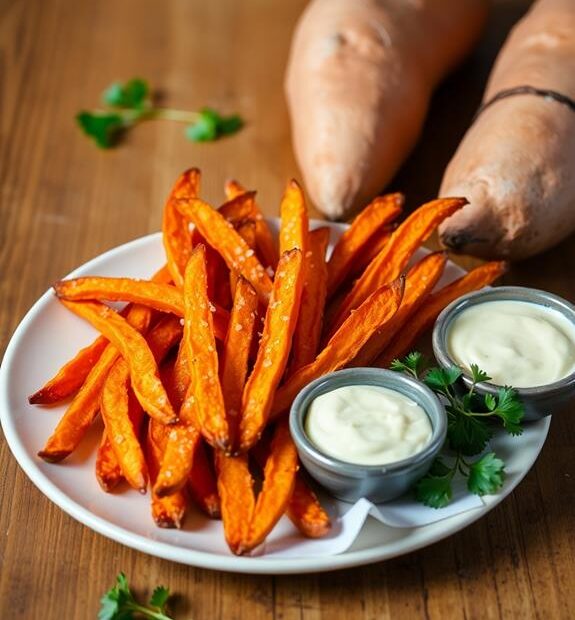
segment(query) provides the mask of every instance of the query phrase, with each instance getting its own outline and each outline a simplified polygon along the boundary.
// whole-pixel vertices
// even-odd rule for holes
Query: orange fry
[[[249,192],[246,191],[229,198],[226,202],[219,207],[218,211],[227,221],[231,223],[237,228],[238,223],[245,220],[254,219],[256,215],[255,200],[256,192],[251,191]]]
[[[256,222],[256,241],[258,250],[265,266],[270,267],[275,270],[279,259],[275,241],[273,236],[256,202],[254,200],[253,205],[254,214],[253,218]],[[232,180],[226,181],[225,190],[227,198],[231,199],[246,192],[239,182]]]
[[[237,231],[251,249],[256,249],[255,230],[255,220],[244,220],[235,227]],[[230,290],[233,298],[235,294],[236,285],[239,275],[236,271],[230,271],[229,274]]]
[[[271,413],[272,417],[287,411],[296,395],[305,385],[323,375],[341,368],[354,358],[377,329],[382,330],[393,317],[399,308],[402,299],[404,287],[404,278],[399,278],[388,285],[384,285],[377,290],[353,313],[346,320],[330,340],[313,362],[303,367],[290,377],[283,386],[279,388],[276,394]]]
[[[272,442],[270,454],[264,468],[264,479],[262,489],[258,496],[247,535],[236,552],[240,554],[248,552],[261,544],[285,512],[293,492],[298,464],[297,451],[290,434],[288,425],[286,421],[280,421],[277,425]]]
[[[129,394],[129,377],[128,366],[123,359],[118,359],[110,371],[102,389],[100,409],[106,430],[106,434],[110,439],[110,444],[122,471],[124,477],[131,486],[142,493],[146,492],[148,480],[147,468],[144,455],[134,428],[133,420],[130,415]],[[132,418],[136,414],[132,413]]]
[[[222,389],[228,420],[231,444],[235,447],[235,441],[241,408],[242,394],[248,369],[249,353],[254,331],[258,301],[257,294],[249,282],[240,276],[237,285],[227,334],[224,346],[221,376]]]
[[[221,214],[206,203],[196,198],[184,202],[180,202],[178,206],[180,212],[192,221],[209,244],[221,254],[229,268],[240,273],[254,286],[261,300],[266,303],[270,295],[272,286],[270,278],[257,258],[254,251],[246,243],[233,227]]]
[[[192,391],[195,402],[195,412],[197,428],[210,444],[227,452],[231,447],[223,395],[218,373],[219,369],[218,355],[213,330],[213,320],[207,293],[207,281],[204,245],[198,245],[193,251],[185,271],[184,294],[185,307],[184,328],[184,340],[191,378]]]
[[[181,288],[183,285],[185,266],[192,250],[191,238],[188,221],[176,208],[177,201],[185,197],[194,197],[198,195],[200,183],[200,170],[193,168],[186,171],[179,177],[171,191],[164,207],[162,225],[162,238],[167,260],[168,267],[175,285]]]
[[[356,281],[350,292],[343,301],[331,323],[331,327],[329,333],[333,333],[349,315],[351,311],[358,307],[374,290],[396,278],[403,270],[413,254],[421,244],[427,240],[432,233],[442,221],[467,204],[467,200],[463,198],[445,198],[432,201],[422,206],[409,216],[394,232],[389,242],[368,266],[361,277]]]
[[[303,535],[309,538],[319,538],[324,536],[331,530],[331,521],[328,515],[321,505],[316,495],[306,482],[298,470],[295,480],[294,489],[287,508],[287,515],[293,523]]]
[[[200,442],[196,448],[192,468],[188,478],[187,487],[194,502],[207,516],[213,519],[217,519],[221,518],[221,512],[220,501],[217,489],[217,482],[207,457],[205,446]]]
[[[111,492],[123,478],[122,470],[113,450],[112,446],[109,440],[105,429],[104,429],[97,452],[95,469],[96,473],[96,477],[101,488],[106,492]]]
[[[160,379],[157,365],[144,337],[125,320],[110,308],[98,302],[74,302],[62,299],[61,302],[71,311],[88,321],[106,337],[120,352],[130,368],[130,374],[133,390],[145,411],[151,416],[164,423],[174,423],[177,418],[170,404]]]
[[[409,330],[408,322],[417,311],[439,280],[443,272],[447,259],[446,252],[436,252],[428,255],[413,266],[407,274],[404,295],[400,306],[397,312],[385,329],[376,331],[349,365],[359,367],[371,365],[385,347],[401,329],[405,328]]]
[[[252,447],[259,438],[267,422],[275,391],[285,369],[288,360],[292,338],[298,314],[303,283],[302,254],[299,249],[293,249],[281,256],[275,278],[271,300],[266,313],[262,336],[255,364],[244,390],[242,398],[242,411],[240,423],[240,450],[245,451]]]
[[[292,356],[289,368],[289,375],[301,367],[309,363],[315,359],[320,340],[327,287],[327,272],[325,260],[325,256],[330,234],[330,228],[323,227],[309,232],[309,247],[303,265],[304,279],[299,315],[293,338]]]
[[[306,203],[301,189],[295,180],[292,179],[287,185],[282,199],[280,211],[281,221],[279,236],[280,255],[294,248],[298,248],[302,251],[302,255],[305,256],[308,248],[308,236],[309,224]]]
[[[505,262],[489,262],[474,269],[457,280],[428,296],[416,313],[410,318],[408,328],[399,331],[396,336],[389,344],[374,364],[380,367],[388,367],[394,359],[399,358],[407,354],[423,333],[431,327],[439,314],[447,305],[459,297],[472,291],[480,289],[490,284],[504,273],[507,266]]]
[[[336,244],[328,262],[328,296],[332,295],[346,278],[357,262],[359,257],[367,251],[377,233],[385,226],[397,218],[401,212],[404,202],[404,196],[398,192],[375,198],[353,221],[349,228],[344,232]]]
[[[234,456],[228,456],[216,450],[215,458],[217,474],[217,482],[221,505],[221,510],[226,541],[233,553],[238,554],[242,553],[242,542],[248,538],[248,532],[255,505],[255,500],[253,490],[253,479],[249,470],[247,453]]]
[[[380,229],[378,233],[376,233],[370,241],[369,245],[361,255],[357,257],[357,260],[354,264],[349,274],[348,283],[350,279],[353,279],[359,277],[371,262],[381,251],[390,240],[394,230],[396,230],[391,226]]]
[[[119,356],[119,352],[115,346],[109,344],[99,359],[90,371],[84,383],[64,413],[55,430],[38,456],[49,462],[60,462],[75,450],[98,413],[100,402],[100,394],[108,373]],[[126,314],[126,321],[140,332],[145,332],[148,328],[152,315],[151,309],[141,306],[132,306]]]
[[[160,527],[167,528],[180,528],[182,522],[186,511],[186,501],[185,494],[181,491],[176,491],[175,493],[161,498],[157,496],[152,491],[152,500],[151,504],[153,521]],[[154,485],[156,480],[159,469],[164,456],[167,432],[169,432],[169,428],[151,419],[148,428],[148,432],[146,438],[146,453],[148,468],[152,485]]]
[[[54,289],[59,298],[74,301],[104,300],[109,301],[128,301],[151,307],[162,312],[172,313],[180,317],[184,317],[184,304],[182,291],[169,284],[126,278],[100,277],[86,277],[59,281],[54,285]],[[214,306],[213,318],[216,337],[222,341],[225,337],[229,316],[227,312],[221,308]]]

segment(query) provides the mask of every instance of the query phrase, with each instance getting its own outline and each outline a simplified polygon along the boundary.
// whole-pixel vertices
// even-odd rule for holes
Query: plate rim
[[[334,555],[287,558],[248,557],[228,556],[180,547],[130,531],[95,514],[72,499],[53,482],[39,467],[35,459],[30,455],[21,441],[10,414],[9,392],[8,387],[11,367],[18,351],[19,342],[32,322],[42,311],[52,297],[51,289],[47,289],[34,303],[24,316],[14,331],[6,348],[0,367],[0,422],[7,443],[18,464],[37,489],[51,501],[77,521],[109,539],[147,554],[176,562],[208,569],[251,574],[299,574],[334,571],[391,559],[428,546],[455,534],[487,514],[514,491],[535,463],[547,438],[551,418],[535,423],[541,426],[534,456],[512,482],[508,480],[505,492],[484,498],[484,506],[447,519],[459,518],[457,522],[439,533],[410,542],[403,539],[386,544]],[[114,255],[129,251],[151,242],[161,242],[161,232],[155,232],[114,247],[85,262],[64,277],[69,278],[89,270],[103,260],[113,259]],[[348,227],[343,224],[311,219],[312,227],[327,226],[331,229],[344,230]],[[279,218],[265,218],[276,223]]]

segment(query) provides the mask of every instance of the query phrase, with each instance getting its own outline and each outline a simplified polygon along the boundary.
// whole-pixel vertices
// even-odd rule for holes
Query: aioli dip
[[[558,311],[535,303],[509,300],[484,302],[465,309],[453,320],[447,335],[447,347],[449,354],[457,364],[468,370],[474,362],[490,376],[494,384],[525,388],[547,385],[564,378],[575,371],[575,325]]]
[[[305,430],[311,442],[323,453],[349,463],[364,465],[383,465],[401,460],[419,452],[431,441],[432,427],[425,410],[414,401],[397,391],[383,387],[368,385],[350,385],[338,388],[323,394],[313,400],[306,415]]]

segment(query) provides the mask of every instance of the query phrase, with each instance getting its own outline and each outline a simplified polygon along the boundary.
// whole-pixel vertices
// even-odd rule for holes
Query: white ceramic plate
[[[485,506],[424,527],[407,529],[390,528],[370,519],[351,548],[341,555],[277,559],[272,557],[235,557],[227,550],[220,522],[210,521],[190,509],[183,530],[162,530],[154,525],[149,512],[149,498],[127,488],[116,494],[106,494],[101,491],[94,476],[95,446],[102,428],[96,424],[77,452],[61,464],[48,464],[35,456],[55,426],[65,407],[40,408],[29,405],[26,399],[81,347],[94,340],[94,332],[87,324],[64,309],[48,290],[36,303],[24,318],[14,334],[5,354],[0,371],[0,418],[7,441],[17,461],[34,484],[49,498],[74,518],[103,535],[142,552],[183,563],[207,568],[250,573],[284,574],[323,571],[371,563],[407,553],[447,537],[483,516],[510,493],[526,474],[537,458],[548,432],[549,419],[528,426],[521,437],[512,439],[502,434],[494,440],[493,447],[506,461],[508,474],[503,490],[498,495],[485,498]],[[153,234],[126,244],[105,253],[74,271],[71,276],[89,275],[147,277],[165,262],[160,234]],[[450,262],[443,280],[448,282],[462,274],[462,270]],[[331,224],[333,242],[341,233],[343,225]],[[285,535],[286,529],[280,522],[270,537]],[[277,229],[277,219],[271,223]]]

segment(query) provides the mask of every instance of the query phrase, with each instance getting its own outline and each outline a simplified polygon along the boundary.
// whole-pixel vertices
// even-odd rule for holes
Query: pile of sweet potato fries
[[[262,543],[282,515],[286,514],[306,537],[321,537],[330,530],[330,519],[298,468],[298,457],[286,423],[290,404],[301,388],[323,374],[348,366],[387,365],[395,357],[405,354],[449,302],[465,293],[489,284],[504,271],[504,263],[487,263],[445,287],[433,292],[448,260],[444,252],[430,253],[405,272],[412,256],[444,219],[467,202],[458,198],[438,199],[422,206],[398,225],[394,224],[402,209],[403,197],[397,193],[377,198],[350,224],[327,259],[329,228],[309,229],[305,200],[296,181],[289,182],[282,200],[279,249],[255,201],[255,193],[244,190],[237,182],[226,183],[226,202],[217,210],[199,198],[200,172],[194,169],[182,173],[166,202],[163,217],[163,239],[167,262],[149,281],[124,278],[86,277],[60,281],[53,287],[59,299],[70,311],[90,322],[102,335],[81,351],[29,399],[31,403],[48,405],[72,398],[63,416],[38,456],[56,463],[74,452],[99,412],[105,425],[96,460],[96,476],[104,491],[111,491],[122,479],[144,494],[151,483],[151,509],[154,520],[160,527],[179,527],[190,501],[212,518],[222,518],[227,543],[234,553],[243,555]],[[128,302],[121,312],[103,302]]]

